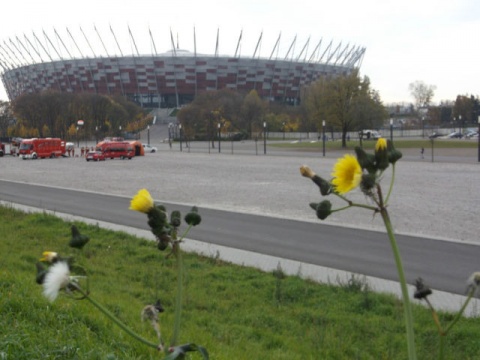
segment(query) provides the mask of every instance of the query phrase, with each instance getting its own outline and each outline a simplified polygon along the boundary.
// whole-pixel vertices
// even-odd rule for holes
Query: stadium
[[[149,54],[140,54],[130,27],[128,29],[132,51],[132,55],[124,55],[117,37],[111,26],[109,36],[102,35],[95,26],[95,40],[102,46],[94,47],[93,42],[80,27],[81,35],[75,37],[68,28],[63,38],[55,29],[52,36],[43,31],[40,37],[33,32],[31,36],[10,38],[0,43],[0,64],[2,81],[11,102],[24,93],[36,93],[47,90],[74,93],[85,92],[108,95],[120,95],[146,108],[174,108],[190,102],[201,92],[224,89],[230,89],[246,93],[254,89],[263,99],[295,105],[299,102],[301,88],[320,78],[347,74],[360,67],[366,48],[319,40],[311,44],[310,39],[298,45],[296,36],[288,45],[284,53],[280,54],[281,34],[272,46],[270,56],[260,56],[263,33],[259,35],[254,51],[250,56],[241,55],[242,33],[235,39],[236,49],[234,55],[219,55],[219,30],[216,36],[216,46],[213,54],[202,54],[197,52],[195,28],[193,32],[193,50],[181,50],[170,29],[170,39],[167,52],[159,53],[150,29],[148,36],[151,50]],[[114,46],[120,55],[111,55],[104,43]]]

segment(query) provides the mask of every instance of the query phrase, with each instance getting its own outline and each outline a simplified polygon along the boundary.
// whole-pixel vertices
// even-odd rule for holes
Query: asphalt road
[[[255,252],[389,280],[397,281],[397,275],[389,242],[384,232],[369,231],[295,220],[200,208],[203,223],[189,234],[191,238],[200,241]],[[144,214],[128,210],[130,199],[125,197],[73,190],[55,187],[43,186],[0,180],[0,200],[122,225],[142,229],[148,229]],[[428,283],[432,288],[458,294],[464,294],[466,276],[476,271],[480,252],[479,246],[413,236],[397,235],[397,239],[401,253],[408,282],[412,284],[417,277],[428,279]],[[176,209],[184,212],[189,209],[182,205],[164,202],[169,211]]]

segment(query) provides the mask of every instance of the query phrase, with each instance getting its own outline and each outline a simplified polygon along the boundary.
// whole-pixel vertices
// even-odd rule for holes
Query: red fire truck
[[[55,158],[61,156],[65,156],[66,150],[66,142],[58,138],[34,138],[30,139],[22,139],[19,149],[19,156],[24,159],[51,158]]]
[[[124,159],[128,158],[130,161],[135,155],[135,153],[133,145],[126,141],[104,141],[96,144],[96,151],[100,151],[104,154],[105,158],[109,158],[112,159],[117,158]]]

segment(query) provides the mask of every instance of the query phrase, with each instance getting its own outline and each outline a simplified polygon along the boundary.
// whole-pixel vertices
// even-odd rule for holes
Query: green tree
[[[8,102],[0,101],[0,137],[4,137],[8,136],[9,128],[12,124],[11,125],[12,117],[10,103]]]
[[[248,95],[244,98],[242,106],[242,126],[247,132],[249,138],[252,138],[252,134],[255,132],[259,132],[263,127],[262,121],[264,120],[264,117],[266,106],[265,102],[260,98],[255,90],[251,90]]]
[[[479,99],[473,96],[463,95],[458,95],[453,106],[452,116],[455,118],[459,127],[463,127],[467,124],[477,124],[477,119],[479,106]]]
[[[331,78],[320,79],[306,88],[303,94],[303,102],[309,122],[315,123],[317,127],[317,132],[321,130],[323,121],[325,121],[330,128],[339,130],[342,134],[342,147],[346,147],[346,136],[349,131],[358,130],[364,128],[375,128],[379,127],[387,116],[386,111],[381,101],[379,94],[374,90],[370,89],[370,80],[366,77],[360,78],[356,70],[350,74]]]

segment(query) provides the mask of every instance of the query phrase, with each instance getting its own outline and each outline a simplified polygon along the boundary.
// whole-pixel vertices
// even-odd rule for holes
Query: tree
[[[133,103],[119,97],[110,97],[91,93],[69,94],[50,90],[33,94],[25,94],[17,98],[12,104],[13,112],[19,123],[15,126],[14,130],[23,133],[27,136],[38,136],[66,137],[72,124],[76,126],[77,120],[84,120],[85,124],[82,128],[85,137],[96,138],[100,132],[105,134],[112,130],[114,135],[118,133],[119,126],[126,130],[129,123],[140,123],[146,126],[145,115],[142,108]]]
[[[249,138],[252,138],[252,134],[255,132],[259,132],[263,127],[262,122],[264,119],[265,110],[266,106],[264,102],[258,95],[257,90],[251,90],[247,96],[245,96],[242,106],[242,118],[243,128],[247,131]]]
[[[421,81],[416,81],[409,84],[409,90],[412,96],[415,100],[415,106],[417,110],[421,108],[427,108],[430,104],[434,96],[434,92],[437,86],[432,85],[428,85]]]
[[[214,148],[214,139],[217,133],[219,122],[223,131],[224,127],[227,122],[232,131],[238,130],[241,125],[240,120],[241,107],[243,99],[241,95],[229,89],[221,89],[223,90],[205,92],[198,95],[193,102],[183,108],[178,112],[177,117],[183,128],[184,133],[205,138],[211,141]]]
[[[0,137],[4,137],[8,136],[8,129],[12,120],[11,110],[10,105],[10,103],[2,101],[0,101]]]
[[[458,126],[462,127],[466,124],[477,124],[477,120],[479,115],[480,105],[479,99],[473,96],[463,95],[458,95],[455,101],[453,108],[452,115],[458,122]]]
[[[342,147],[346,147],[346,136],[349,131],[365,128],[374,128],[379,127],[387,116],[386,111],[382,103],[378,92],[370,89],[370,80],[366,77],[360,79],[357,70],[349,74],[336,77],[318,80],[305,89],[302,102],[305,107],[307,116],[310,122],[314,122],[317,126],[317,132],[321,130],[323,121],[326,121],[331,130],[336,129],[340,130],[342,134]]]

